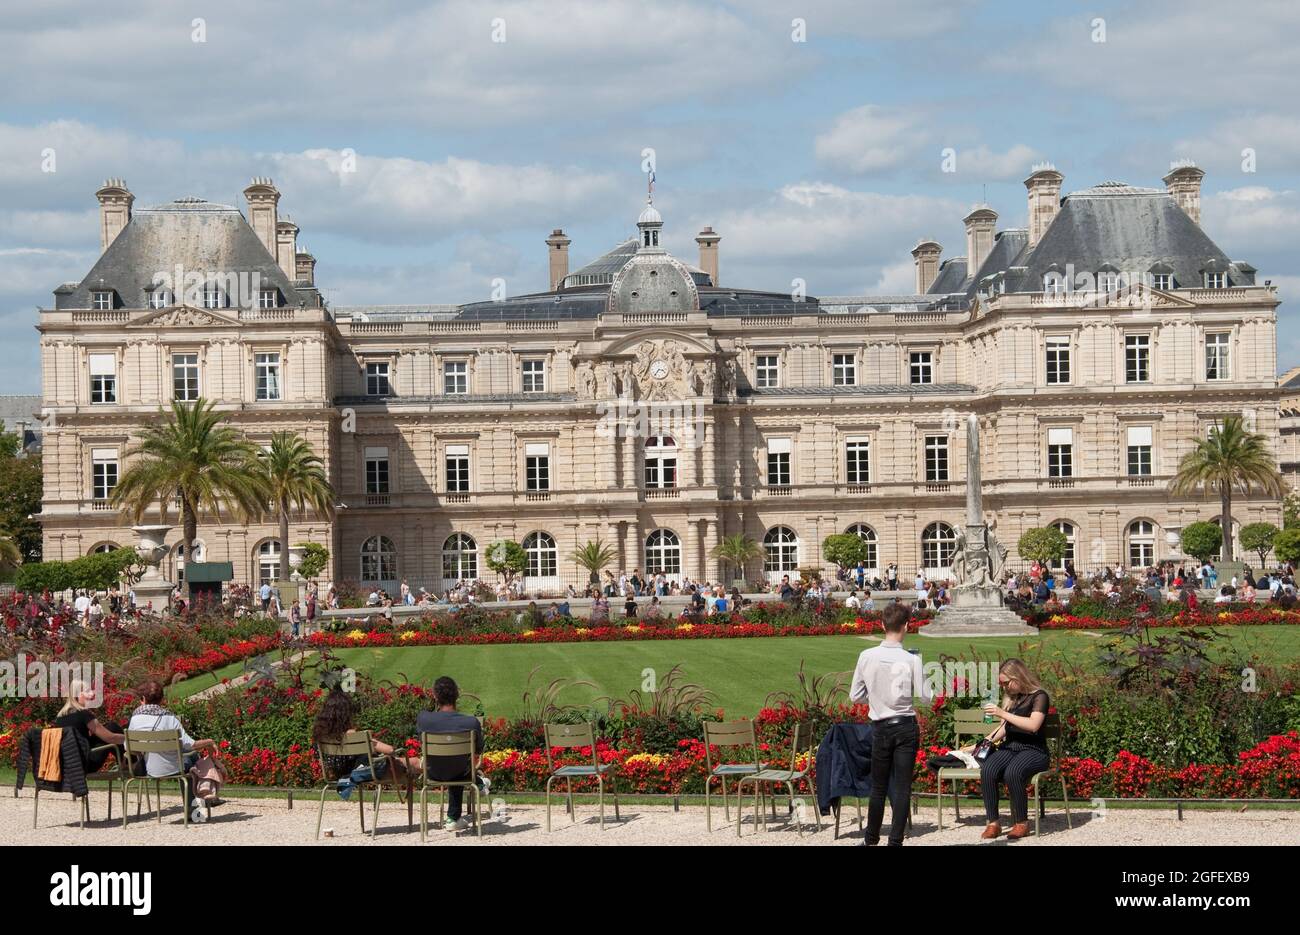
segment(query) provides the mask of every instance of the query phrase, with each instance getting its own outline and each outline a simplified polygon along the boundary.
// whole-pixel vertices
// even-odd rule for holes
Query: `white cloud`
[[[1276,190],[1262,186],[1248,186],[1202,196],[1202,226],[1219,245],[1235,259],[1246,259],[1263,270],[1261,254],[1293,252],[1295,243],[1300,242],[1300,193],[1290,190]]]
[[[905,164],[916,145],[918,117],[869,103],[841,114],[830,129],[816,138],[815,151],[818,159],[829,166],[853,173],[863,174],[896,168]]]
[[[1024,144],[1015,144],[1000,153],[982,144],[975,147],[957,150],[956,163],[957,173],[984,179],[996,179],[1000,180],[1022,178],[1028,175],[1034,163],[1042,160],[1042,155],[1036,150]]]
[[[1290,171],[1300,162],[1300,119],[1290,115],[1273,113],[1237,117],[1216,123],[1208,134],[1179,140],[1172,150],[1174,158],[1191,157],[1204,168],[1218,170],[1247,178],[1245,149],[1253,151],[1254,172],[1263,174]]]

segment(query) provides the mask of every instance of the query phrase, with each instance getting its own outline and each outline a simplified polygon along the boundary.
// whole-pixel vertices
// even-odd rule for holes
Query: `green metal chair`
[[[1060,778],[1064,798],[1067,827],[1072,829],[1068,791],[1068,785],[1059,770],[1062,752],[1063,737],[1059,713],[1048,713],[1043,726],[1044,737],[1048,741],[1051,757],[1048,768],[1034,775],[1030,780],[1033,790],[1032,802],[1034,807],[1035,825],[1035,836],[1040,835],[1040,820],[1045,812],[1045,805],[1040,796],[1040,780],[1043,776]]]
[[[453,787],[463,787],[469,795],[470,809],[479,839],[483,833],[483,821],[481,813],[481,792],[478,782],[478,754],[475,748],[473,731],[453,733],[422,733],[420,738],[422,782],[420,790],[420,832],[422,844],[427,840],[427,792],[431,787],[441,789],[438,817],[440,822],[443,816],[446,790]],[[434,758],[464,757],[468,764],[468,778],[461,780],[434,780],[429,778],[429,759]]]
[[[615,769],[616,764],[600,764],[597,752],[593,726],[589,723],[576,724],[545,724],[544,728],[548,766],[550,773],[546,783],[546,830],[551,831],[551,797],[552,785],[556,779],[565,779],[567,807],[573,821],[577,822],[573,798],[572,783],[573,778],[594,777],[596,781],[600,818],[600,829],[604,831],[604,804],[605,774]],[[591,747],[591,763],[556,767],[553,756],[553,748],[569,749]],[[614,803],[615,820],[620,821],[618,795],[615,775],[611,773],[609,781]]]
[[[154,793],[154,806],[157,822],[161,825],[161,786],[163,782],[177,781],[182,801],[183,824],[188,827],[190,812],[190,796],[188,775],[184,770],[184,753],[181,740],[181,731],[177,729],[158,731],[140,731],[127,729],[125,733],[125,753],[127,761],[138,757],[147,762],[147,754],[160,754],[174,759],[180,766],[177,770],[162,776],[131,776],[123,782],[122,795],[123,829],[128,825],[128,792],[131,784],[140,783],[147,793],[148,784],[152,782]],[[140,814],[139,799],[139,788],[137,788],[137,818]]]
[[[706,810],[706,829],[711,832],[711,792],[712,780],[716,778],[721,782],[725,821],[729,824],[730,820],[727,781],[728,777],[737,778],[756,773],[769,764],[759,762],[757,739],[753,722],[747,719],[727,722],[703,721],[703,728],[706,757],[706,781],[705,788]],[[714,747],[721,748],[734,747],[745,748],[749,754],[745,758],[750,762],[723,762],[715,765],[712,761]]]
[[[999,722],[991,724],[985,721],[982,709],[957,709],[954,715],[954,726],[955,746],[960,747],[967,741],[977,738],[981,739],[988,736],[996,727]],[[960,822],[960,782],[980,778],[981,770],[977,768],[959,767],[941,767],[937,772],[936,783],[938,812],[937,823],[939,830],[943,830],[943,785],[946,779],[953,782],[954,809],[956,814],[956,821]]]
[[[756,824],[761,822],[766,831],[766,817],[757,800],[761,794],[761,787],[784,785],[788,793],[798,832],[802,836],[803,817],[794,809],[795,793],[795,784],[807,777],[811,778],[814,769],[813,730],[810,722],[799,722],[795,727],[792,736],[789,769],[764,769],[750,775],[742,776],[738,782],[737,837],[741,836],[741,827],[743,815],[743,788],[746,783],[755,783],[756,811]],[[819,810],[814,802],[812,809],[817,830],[821,829]],[[803,769],[798,768],[801,751],[807,759]],[[773,796],[773,810],[775,807],[775,796]]]
[[[376,776],[375,763],[382,758],[374,754],[370,731],[351,731],[339,742],[328,742],[322,741],[318,743],[318,757],[326,780],[320,791],[316,839],[319,840],[323,815],[325,796],[328,791],[337,789],[337,782],[346,776],[331,776],[325,766],[328,757],[364,757],[372,777]],[[373,789],[374,795],[371,836],[373,840],[377,832],[377,816],[386,780],[373,779],[356,784],[355,788],[361,793],[358,797],[359,814],[362,834],[366,834],[364,816],[365,791]],[[400,799],[402,788],[397,787]]]

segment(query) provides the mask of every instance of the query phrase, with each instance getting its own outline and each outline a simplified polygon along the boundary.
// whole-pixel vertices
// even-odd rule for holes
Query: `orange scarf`
[[[42,729],[41,737],[40,758],[37,774],[39,779],[54,783],[61,783],[61,750],[63,729],[57,727]]]

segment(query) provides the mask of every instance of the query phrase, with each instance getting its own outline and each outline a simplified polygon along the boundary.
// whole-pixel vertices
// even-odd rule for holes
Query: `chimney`
[[[1039,243],[1059,211],[1060,203],[1059,195],[1064,176],[1050,163],[1042,163],[1034,166],[1030,176],[1024,182],[1028,192],[1028,247],[1032,248]]]
[[[296,238],[300,228],[287,218],[276,223],[276,248],[274,252],[277,262],[291,282],[296,278]]]
[[[295,274],[293,278],[296,282],[300,282],[314,286],[314,269],[316,262],[314,256],[304,249],[299,249],[296,254],[295,261]]]
[[[708,275],[713,286],[719,286],[718,276],[719,266],[718,244],[721,238],[713,230],[710,225],[701,230],[695,239],[699,249],[699,268]]]
[[[557,291],[562,288],[563,281],[568,274],[569,260],[568,250],[571,240],[564,234],[563,230],[556,228],[546,240],[548,247],[550,290]]]
[[[248,222],[267,250],[273,257],[277,257],[277,207],[280,195],[270,178],[255,177],[244,192],[249,208]]]
[[[986,204],[977,204],[963,220],[965,225],[967,246],[967,268],[969,276],[973,279],[977,274],[983,262],[989,255],[993,245],[996,222],[998,215]]]
[[[921,240],[911,252],[915,262],[916,284],[916,294],[923,295],[927,293],[937,277],[942,249],[941,245],[932,240]]]
[[[1169,193],[1177,204],[1182,208],[1195,223],[1200,224],[1200,204],[1201,186],[1205,173],[1190,160],[1184,159],[1171,163],[1171,171],[1163,178]]]
[[[101,237],[101,254],[109,246],[130,220],[134,196],[130,193],[122,179],[106,179],[103,186],[95,193],[100,205]]]

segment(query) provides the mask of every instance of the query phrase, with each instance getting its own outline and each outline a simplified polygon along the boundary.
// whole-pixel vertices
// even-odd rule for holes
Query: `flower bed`
[[[1215,609],[1215,604],[1192,611],[1184,611],[1171,615],[1151,619],[1150,625],[1160,627],[1189,628],[1202,628],[1228,626],[1300,625],[1300,610],[1286,610],[1271,606],[1222,610]],[[1041,629],[1054,630],[1091,630],[1122,629],[1130,625],[1133,620],[1072,614],[1067,612],[1030,620]]]

